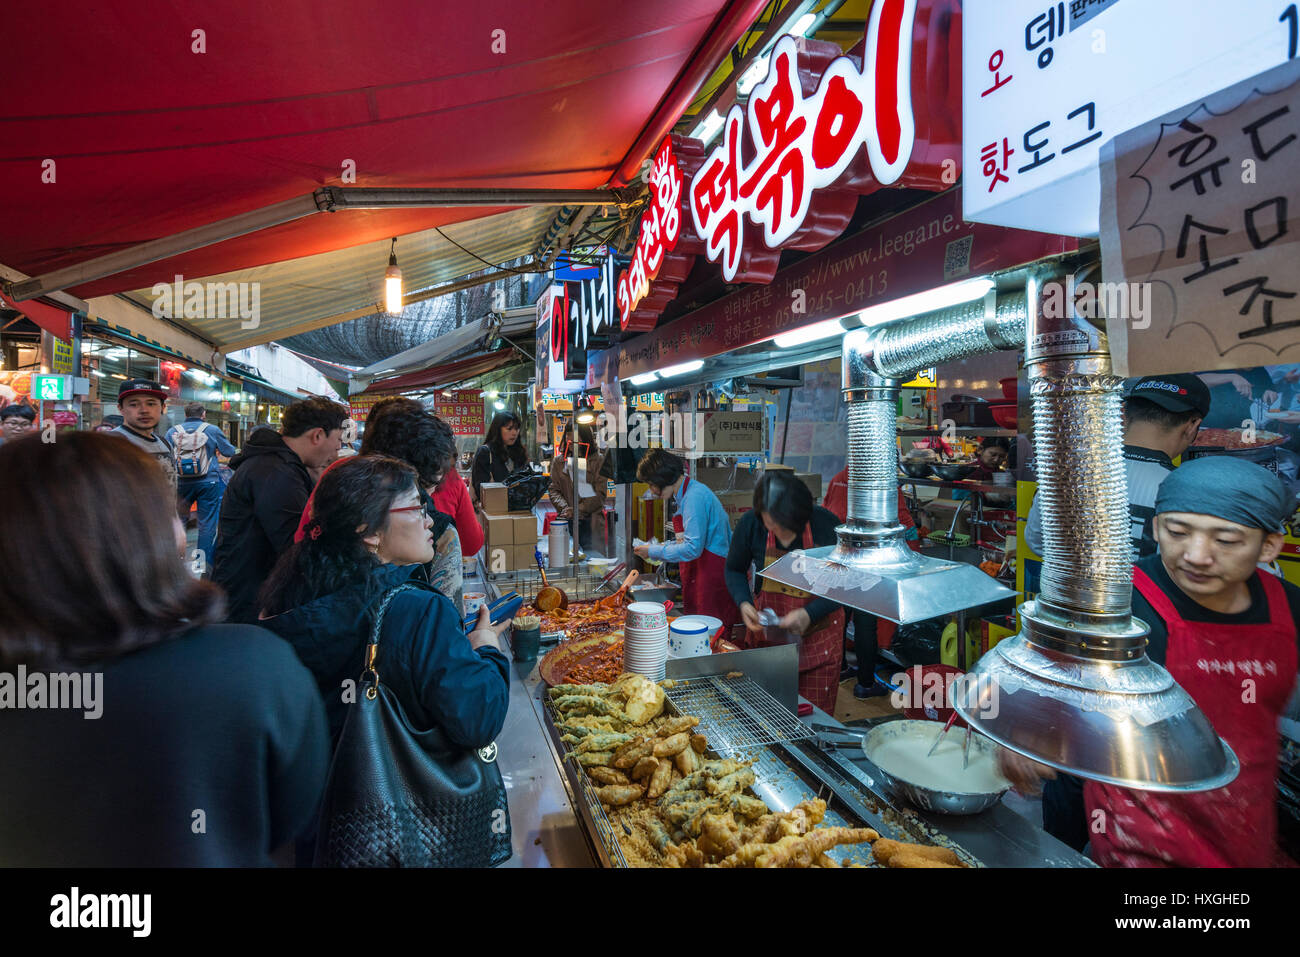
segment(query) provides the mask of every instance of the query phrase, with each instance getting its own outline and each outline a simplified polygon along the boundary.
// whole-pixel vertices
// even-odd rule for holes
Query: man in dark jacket
[[[255,431],[230,463],[234,473],[224,496],[213,563],[213,580],[228,592],[230,621],[253,623],[257,621],[256,595],[282,553],[292,544],[295,531],[313,487],[307,469],[328,467],[341,447],[343,425],[349,414],[347,408],[322,396],[292,403],[284,412],[280,433],[267,428]]]

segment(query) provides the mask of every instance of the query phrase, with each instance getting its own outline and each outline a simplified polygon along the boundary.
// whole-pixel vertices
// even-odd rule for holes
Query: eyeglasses
[[[423,504],[418,504],[416,505],[389,509],[389,512],[399,512],[422,511],[426,508]]]

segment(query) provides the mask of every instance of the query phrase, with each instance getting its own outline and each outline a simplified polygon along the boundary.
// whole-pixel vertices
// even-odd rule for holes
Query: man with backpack
[[[200,402],[190,402],[185,405],[185,422],[170,429],[168,437],[176,456],[178,502],[181,520],[185,522],[192,503],[198,503],[198,545],[204,570],[211,566],[220,508],[225,486],[218,468],[218,455],[229,457],[237,452],[218,427],[205,423],[206,410]]]

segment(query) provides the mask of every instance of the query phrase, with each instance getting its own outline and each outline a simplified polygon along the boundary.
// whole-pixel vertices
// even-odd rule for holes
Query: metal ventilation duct
[[[1067,309],[1060,319],[1042,315],[1033,281],[1026,358],[1033,408],[1045,550],[1040,595],[1020,608],[1022,632],[996,645],[954,688],[954,707],[970,725],[996,742],[1040,762],[1083,777],[1128,787],[1170,791],[1208,790],[1231,783],[1239,770],[1236,758],[1186,692],[1145,655],[1147,625],[1131,616],[1131,557],[1126,474],[1122,457],[1121,379],[1113,375],[1105,334]]]
[[[984,353],[1020,347],[1025,337],[1026,296],[1019,293],[998,298],[996,309],[981,301],[847,334],[843,346],[843,390],[848,414],[848,506],[846,522],[837,528],[837,546],[791,552],[760,572],[765,577],[902,624],[1002,600],[1016,594],[976,567],[917,554],[908,547],[898,517],[896,409],[901,376],[924,367]]]

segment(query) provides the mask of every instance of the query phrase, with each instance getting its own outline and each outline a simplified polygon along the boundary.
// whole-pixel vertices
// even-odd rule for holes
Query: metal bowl
[[[997,803],[1009,788],[1010,784],[996,791],[954,792],[939,791],[911,783],[886,772],[876,764],[872,756],[885,741],[901,735],[916,737],[918,748],[928,748],[944,726],[938,721],[901,719],[886,722],[875,727],[863,738],[862,747],[873,773],[879,777],[889,790],[904,798],[921,810],[952,815],[968,815],[982,812]],[[995,756],[997,745],[981,735],[972,734],[970,745],[973,754],[977,750],[991,758]],[[953,727],[948,734],[963,735],[965,730]]]
[[[931,466],[929,462],[916,462],[902,461],[900,464],[903,471],[909,476],[913,478],[923,478],[930,474]]]
[[[931,465],[932,471],[944,481],[958,481],[966,478],[976,467],[974,463],[945,463]]]

